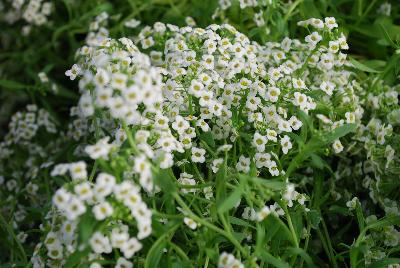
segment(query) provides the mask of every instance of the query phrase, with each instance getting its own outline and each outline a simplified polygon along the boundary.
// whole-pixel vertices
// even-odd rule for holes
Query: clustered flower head
[[[67,139],[74,142],[74,148],[69,148],[66,162],[53,163],[51,153],[62,159],[65,152],[56,147],[53,151],[35,143],[41,131],[57,134],[56,125],[48,112],[33,105],[13,116],[4,142],[0,144],[0,159],[4,160],[13,154],[15,146],[27,146],[30,153],[41,157],[28,157],[21,172],[10,172],[0,165],[0,184],[8,196],[24,191],[35,202],[39,192],[50,194],[49,185],[42,189],[34,179],[41,175],[58,186],[53,196],[51,209],[43,217],[47,221],[39,226],[42,236],[31,257],[32,267],[63,267],[79,254],[84,256],[75,262],[95,268],[110,264],[121,268],[143,263],[142,252],[169,251],[185,256],[175,241],[210,243],[209,232],[215,232],[219,237],[215,241],[218,254],[212,257],[218,268],[239,268],[258,263],[258,252],[271,249],[261,247],[267,226],[277,225],[289,235],[282,240],[282,244],[298,247],[310,234],[310,228],[319,228],[320,212],[308,206],[308,201],[318,198],[301,192],[308,183],[320,188],[314,166],[325,166],[329,159],[334,159],[336,170],[329,170],[331,192],[322,198],[333,197],[336,202],[358,217],[361,209],[366,210],[367,202],[361,202],[356,192],[350,194],[348,184],[354,183],[357,189],[367,192],[372,202],[380,204],[387,216],[400,216],[399,202],[384,190],[385,185],[393,183],[399,159],[393,144],[398,144],[398,136],[392,129],[400,125],[398,87],[387,87],[374,80],[375,89],[366,93],[367,82],[358,80],[345,53],[349,48],[345,36],[339,29],[335,18],[311,18],[297,23],[309,33],[303,40],[286,38],[279,42],[256,43],[227,23],[199,28],[191,17],[185,18],[188,26],[182,27],[158,22],[151,26],[144,26],[136,37],[112,39],[107,28],[109,15],[103,11],[90,25],[85,45],[76,52],[76,61],[64,75],[78,82],[80,98],[77,105],[70,110],[71,119],[56,145]],[[362,241],[369,256],[364,259],[366,264],[386,256],[381,247],[397,247],[400,243],[400,232],[392,225],[365,231]],[[262,8],[274,4],[270,1],[239,0],[240,9],[255,8],[255,24],[261,28],[265,23]],[[7,206],[5,210],[16,210],[12,219],[14,226],[22,225],[27,213],[23,205]],[[345,126],[353,126],[356,132],[352,137],[341,138],[344,134],[323,142]],[[136,29],[142,23],[134,18],[121,22],[121,27]],[[27,240],[28,234],[21,230],[17,238],[21,243]],[[372,224],[379,220],[372,214],[362,224]],[[219,1],[223,11],[231,6],[231,1]],[[40,73],[39,78],[45,84],[49,81],[46,73]],[[33,179],[25,185],[18,177]],[[310,167],[301,166],[300,161],[310,161]],[[308,222],[311,214],[315,222]]]
[[[28,23],[22,29],[22,34],[26,35],[30,33],[32,26],[41,26],[49,22],[49,17],[51,14],[53,8],[53,4],[49,1],[48,2],[40,0],[9,0],[5,1],[2,1],[1,5],[7,5],[1,8],[6,9],[4,16],[2,16],[2,20],[6,21],[9,24],[14,25],[18,20],[23,20]]]
[[[218,174],[223,166],[237,173],[249,174],[254,172],[265,177],[285,176],[285,171],[279,160],[298,147],[291,139],[302,129],[306,117],[315,118],[323,130],[331,131],[342,125],[353,123],[363,115],[354,91],[357,84],[346,70],[346,56],[342,51],[348,49],[344,35],[338,32],[333,18],[322,20],[312,19],[299,24],[314,27],[315,31],[302,42],[286,38],[280,43],[267,43],[262,46],[250,40],[230,25],[211,25],[205,29],[187,26],[181,28],[169,24],[157,23],[152,27],[145,26],[134,41],[123,37],[118,40],[109,38],[106,30],[101,30],[100,24],[105,22],[108,16],[103,14],[96,18],[93,30],[98,30],[77,53],[78,62],[66,73],[72,80],[78,78],[81,95],[78,107],[74,112],[84,123],[81,133],[88,127],[88,120],[114,120],[114,142],[107,136],[86,147],[84,151],[92,159],[109,160],[109,155],[123,152],[123,144],[128,143],[131,148],[128,162],[133,166],[126,171],[124,177],[134,177],[148,194],[153,195],[161,190],[153,179],[159,169],[168,169],[174,166],[181,170],[176,180],[182,187],[181,194],[201,194],[195,187],[199,182],[206,180],[201,168],[206,166]],[[94,186],[88,180],[85,161],[75,163],[58,165],[52,172],[52,176],[65,175],[68,171],[74,181],[86,181],[74,186],[75,195],[64,188],[59,189],[53,199],[57,207],[68,220],[75,221],[90,210],[96,220],[103,221],[112,216],[119,205],[113,206],[114,202],[121,202],[115,176],[110,174],[100,173]],[[258,213],[250,206],[244,206],[243,218],[262,221],[271,213],[277,217],[284,215],[282,204],[290,208],[294,206],[294,200],[303,208],[308,197],[295,191],[293,184],[288,184],[286,189],[282,189],[280,201],[269,205],[266,198],[261,200]],[[93,250],[98,253],[109,252],[107,236],[96,232],[92,241],[97,241],[99,249],[92,245]],[[191,229],[196,230],[200,224],[188,214],[183,221]],[[337,139],[332,145],[334,153],[340,153],[344,147]],[[209,199],[215,196],[211,187],[203,189],[204,198]],[[226,159],[229,150],[235,150],[238,158]],[[131,186],[135,189],[134,200],[140,202],[139,188]],[[341,107],[334,110],[323,109],[318,106]],[[111,186],[103,188],[103,180],[110,181]],[[133,131],[134,135],[130,137],[126,131]],[[146,224],[147,229],[150,235],[151,227]],[[138,238],[145,238],[139,232]],[[76,133],[77,140],[82,135]],[[184,170],[189,167],[190,173]]]

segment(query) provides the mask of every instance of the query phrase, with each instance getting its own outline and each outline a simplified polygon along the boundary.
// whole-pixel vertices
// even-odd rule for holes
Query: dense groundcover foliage
[[[0,203],[0,267],[117,267],[121,268],[140,267],[400,267],[400,75],[400,3],[396,1],[305,0],[287,1],[265,0],[134,0],[116,1],[94,0],[0,0],[0,7]]]

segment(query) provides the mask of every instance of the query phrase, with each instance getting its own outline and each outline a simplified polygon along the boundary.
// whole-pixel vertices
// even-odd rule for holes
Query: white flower
[[[325,25],[328,29],[332,30],[333,28],[337,28],[338,26],[334,17],[327,17],[323,20],[325,21]]]
[[[83,182],[74,186],[74,190],[80,200],[86,201],[91,199],[93,195],[90,184],[87,182]]]
[[[184,217],[184,222],[187,226],[193,230],[195,230],[197,227],[197,223],[195,221],[190,218],[186,217]]]
[[[73,180],[86,179],[87,177],[86,163],[83,161],[78,161],[80,162],[72,163],[69,166],[69,171],[71,176]]]
[[[346,112],[345,115],[346,119],[346,123],[350,124],[351,123],[355,123],[355,114],[352,112]]]
[[[300,109],[304,110],[305,109],[307,108],[307,104],[308,104],[307,100],[307,96],[306,95],[299,92],[294,92],[294,95],[295,99],[293,100],[293,104],[300,107]]]
[[[292,207],[293,205],[293,200],[295,200],[299,194],[296,190],[295,192],[295,188],[294,184],[287,184],[285,191],[282,197],[282,198],[288,202],[288,207]]]
[[[29,182],[26,186],[26,188],[27,192],[31,195],[36,195],[37,191],[38,191],[39,187],[38,185],[31,182]]]
[[[255,160],[256,166],[257,168],[268,167],[270,165],[271,155],[268,153],[256,153],[255,156]]]
[[[129,233],[121,228],[114,228],[111,233],[111,244],[113,248],[121,248],[125,245],[129,238]]]
[[[305,40],[306,42],[311,44],[313,48],[314,46],[315,48],[315,46],[318,42],[322,40],[321,34],[320,36],[318,32],[313,32],[313,33],[305,37]]]
[[[266,137],[262,135],[258,132],[257,131],[254,135],[253,140],[253,144],[259,153],[260,152],[264,152],[265,150],[265,145],[266,145],[268,140],[267,137]]]
[[[133,268],[133,263],[122,257],[119,257],[117,261],[117,263],[115,267],[116,268]]]
[[[145,49],[152,47],[155,43],[153,38],[151,36],[147,38],[146,38],[141,41],[142,48]]]
[[[339,51],[340,47],[339,42],[337,41],[329,41],[329,50],[331,53],[335,53]]]
[[[289,124],[290,124],[292,129],[295,130],[297,130],[301,128],[303,124],[302,121],[299,120],[296,116],[292,116],[289,120]]]
[[[65,207],[65,211],[66,217],[70,220],[74,220],[86,212],[86,208],[84,204],[81,200],[74,196],[72,196],[69,201],[68,203]]]
[[[133,257],[132,256],[142,248],[142,245],[136,238],[132,237],[134,238],[130,238],[126,243],[125,242],[121,248],[121,250],[123,253],[125,258],[129,259]]]
[[[241,155],[236,165],[236,168],[238,172],[242,172],[247,173],[250,171],[250,158],[246,158],[244,155]]]
[[[267,95],[266,95],[269,101],[273,102],[277,102],[280,94],[280,89],[277,87],[273,86],[268,88]]]
[[[95,85],[101,88],[105,86],[105,85],[109,83],[110,79],[110,77],[109,73],[105,70],[101,68],[98,68],[97,71],[96,76],[95,74],[94,79]]]
[[[287,154],[290,149],[292,148],[292,144],[289,137],[286,134],[281,140],[280,142],[282,147],[282,152],[285,154]]]
[[[231,254],[229,254],[225,252],[224,252],[220,255],[218,263],[218,268],[244,268],[244,265]],[[244,0],[240,0],[242,1]]]
[[[135,28],[140,25],[141,22],[140,21],[133,18],[124,22],[124,26],[128,28]]]
[[[327,95],[331,96],[335,87],[335,84],[329,81],[323,81],[320,86],[320,89],[326,93]]]
[[[214,159],[212,163],[211,168],[213,172],[213,173],[217,173],[224,161],[224,159],[222,158],[217,158],[219,159]]]
[[[113,214],[113,208],[108,202],[104,201],[94,206],[92,210],[94,215],[96,219],[100,221],[105,219]]]
[[[293,87],[296,89],[305,89],[307,88],[303,80],[302,79],[298,79],[294,78],[292,80]]]
[[[80,66],[76,64],[74,64],[71,69],[66,71],[65,74],[67,76],[71,79],[69,80],[74,80],[76,77],[82,73]]]
[[[85,151],[92,159],[96,159],[101,158],[107,159],[109,153],[113,146],[113,145],[108,143],[109,139],[109,137],[106,137],[101,139],[94,145],[90,145],[85,147]]]
[[[206,152],[205,149],[194,147],[193,146],[191,151],[192,153],[191,160],[195,163],[204,163],[205,161],[205,156],[204,156]]]
[[[243,212],[242,214],[242,218],[244,219],[253,221],[256,220],[256,213],[254,209],[250,207],[245,207]]]
[[[102,172],[97,175],[96,182],[97,185],[105,186],[111,189],[109,190],[112,191],[112,189],[115,185],[116,181],[115,177],[109,174]]]
[[[72,195],[63,188],[61,188],[57,190],[52,199],[54,204],[60,209],[65,209],[67,205],[72,197]]]
[[[109,238],[103,235],[99,232],[97,230],[91,237],[89,241],[89,243],[93,251],[94,252],[98,254],[107,253],[111,253],[112,249],[111,244]]]
[[[42,72],[38,73],[38,76],[41,82],[44,83],[48,83],[49,81],[49,79],[46,73]]]
[[[357,197],[355,197],[351,200],[346,202],[346,206],[348,207],[350,211],[355,209],[357,205],[358,201],[359,202]]]
[[[276,131],[275,130],[267,129],[267,139],[274,142],[277,142],[277,135],[278,135]]]
[[[343,151],[344,148],[340,141],[341,140],[335,140],[332,145],[332,147],[337,154]]]

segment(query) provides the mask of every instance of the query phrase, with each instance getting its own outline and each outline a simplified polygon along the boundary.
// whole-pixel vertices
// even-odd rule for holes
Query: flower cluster
[[[222,268],[261,267],[266,263],[282,266],[311,266],[314,260],[327,260],[334,268],[349,260],[353,267],[362,261],[367,265],[394,255],[400,243],[400,233],[397,228],[400,211],[397,192],[400,159],[398,155],[400,115],[398,86],[388,86],[377,77],[357,73],[355,59],[348,60],[349,45],[335,18],[310,18],[297,23],[305,38],[266,42],[259,33],[268,31],[269,23],[282,24],[294,14],[301,1],[290,2],[242,0],[220,0],[215,16],[225,17],[231,11],[237,11],[245,17],[238,27],[256,26],[247,36],[228,23],[213,24],[201,29],[192,17],[186,17],[184,27],[158,22],[149,27],[143,16],[117,14],[113,17],[102,11],[109,6],[101,5],[93,14],[97,15],[89,27],[83,46],[76,51],[74,61],[64,75],[79,87],[79,102],[70,104],[70,120],[56,120],[44,109],[32,104],[11,118],[8,133],[0,144],[0,196],[3,203],[0,229],[7,234],[7,241],[17,249],[10,260],[31,261],[33,267],[140,267],[209,265]],[[48,17],[51,5],[40,0],[6,2],[29,23],[38,25],[36,12]],[[50,65],[37,74],[45,92],[68,94],[49,79]],[[360,233],[339,244],[336,233],[344,236],[358,228]],[[335,255],[346,242],[348,251]],[[129,3],[140,12],[147,7]],[[66,25],[74,35],[76,23]],[[383,5],[378,12],[384,15],[389,7]],[[21,86],[5,80],[5,86]],[[359,63],[361,70],[374,70]],[[126,31],[135,35],[120,38]],[[71,17],[70,4],[64,3]],[[280,19],[282,10],[289,13]],[[343,218],[349,223],[343,227]],[[275,10],[280,13],[269,16]]]
[[[1,3],[8,6],[3,6],[3,9],[7,9],[7,12],[5,12],[1,19],[5,21],[10,24],[14,24],[18,21],[22,19],[29,24],[22,28],[22,33],[26,35],[31,31],[31,26],[40,26],[48,23],[48,18],[51,14],[52,10],[52,2],[45,2],[41,0],[31,0],[27,1],[23,0],[16,0],[14,1],[6,1],[6,3]]]

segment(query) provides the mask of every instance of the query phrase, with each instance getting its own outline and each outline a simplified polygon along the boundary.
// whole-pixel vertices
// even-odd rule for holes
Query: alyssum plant
[[[79,78],[80,99],[77,112],[91,131],[87,138],[92,143],[83,148],[84,153],[73,162],[56,165],[50,175],[68,182],[53,195],[53,204],[42,227],[43,241],[37,245],[32,258],[33,267],[92,267],[113,266],[120,267],[172,265],[184,266],[261,267],[270,264],[280,267],[312,265],[319,260],[309,258],[309,247],[319,247],[310,244],[311,228],[317,227],[320,216],[314,207],[309,206],[310,196],[302,192],[298,171],[307,166],[312,168],[330,155],[341,153],[344,148],[340,138],[355,129],[364,113],[355,90],[359,85],[350,72],[344,51],[348,49],[345,37],[338,30],[335,18],[312,19],[299,23],[311,30],[305,41],[286,38],[280,43],[268,43],[262,46],[253,42],[229,25],[210,25],[207,29],[158,24],[143,29],[136,39],[110,39],[106,30],[99,31],[77,53],[77,63],[66,73],[72,80]],[[323,241],[328,261],[334,266],[339,266],[328,241]]]

